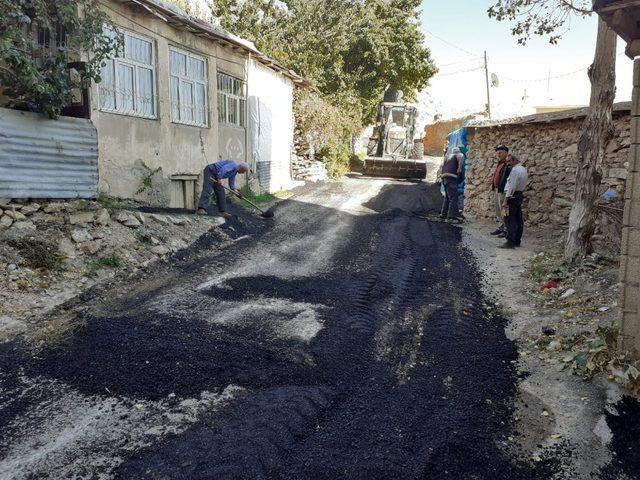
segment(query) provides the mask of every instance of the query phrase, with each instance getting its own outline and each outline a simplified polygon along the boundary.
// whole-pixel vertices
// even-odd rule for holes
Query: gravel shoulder
[[[517,412],[520,448],[536,460],[543,457],[545,450],[556,448],[564,450],[566,457],[561,469],[553,478],[636,478],[620,472],[604,475],[616,454],[611,442],[614,437],[608,418],[616,414],[616,405],[624,397],[621,389],[603,373],[591,381],[586,381],[570,372],[559,359],[568,353],[560,351],[562,342],[579,332],[592,336],[599,324],[615,324],[617,281],[615,273],[605,272],[607,286],[598,285],[596,275],[587,273],[586,279],[572,279],[587,292],[576,293],[595,296],[594,290],[604,290],[607,294],[596,300],[608,305],[605,313],[596,311],[589,316],[584,310],[576,317],[571,310],[571,302],[557,302],[564,290],[540,293],[539,285],[525,277],[527,264],[540,255],[561,251],[562,239],[557,232],[535,229],[526,232],[522,248],[509,250],[495,248],[502,242],[488,234],[496,227],[491,221],[471,221],[463,227],[463,241],[475,257],[483,274],[483,290],[510,320],[506,330],[509,337],[519,345],[518,369],[522,378],[518,385]],[[558,345],[539,341],[544,338],[543,328],[551,328]],[[629,435],[633,432],[617,431],[616,435]],[[581,322],[582,316],[589,318]]]

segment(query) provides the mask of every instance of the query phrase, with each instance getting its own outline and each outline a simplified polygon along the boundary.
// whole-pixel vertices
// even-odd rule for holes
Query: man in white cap
[[[246,163],[239,163],[232,160],[223,160],[207,165],[203,171],[203,187],[196,213],[199,215],[206,215],[208,207],[210,203],[212,194],[215,193],[216,200],[218,211],[218,216],[228,219],[232,216],[226,212],[226,199],[225,190],[223,187],[223,179],[228,179],[229,187],[238,197],[242,197],[240,190],[236,188],[235,178],[238,173],[247,173],[249,169]]]

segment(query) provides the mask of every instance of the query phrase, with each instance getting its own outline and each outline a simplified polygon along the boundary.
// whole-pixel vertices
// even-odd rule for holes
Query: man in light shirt
[[[507,162],[511,170],[505,186],[505,199],[502,207],[508,210],[507,216],[505,222],[507,230],[506,241],[500,248],[514,248],[520,246],[524,227],[522,208],[523,200],[528,178],[527,170],[520,164],[517,155],[511,154],[507,158]]]

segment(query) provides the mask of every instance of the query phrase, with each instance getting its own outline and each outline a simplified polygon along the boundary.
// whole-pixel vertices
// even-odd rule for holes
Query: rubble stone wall
[[[524,214],[528,225],[542,225],[565,228],[568,223],[575,185],[577,143],[583,118],[577,118],[537,124],[515,124],[473,129],[470,141],[465,193],[465,210],[475,216],[489,218],[494,216],[490,185],[496,162],[494,147],[501,144],[507,145],[520,159],[529,172],[529,182],[525,195]],[[603,162],[603,177],[601,191],[608,194],[601,196],[601,211],[598,234],[603,235],[615,245],[619,245],[621,232],[630,140],[630,116],[626,114],[614,118],[615,136],[608,144]]]

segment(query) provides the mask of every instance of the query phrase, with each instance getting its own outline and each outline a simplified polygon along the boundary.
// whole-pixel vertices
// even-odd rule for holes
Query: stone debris
[[[179,217],[167,216],[167,219],[173,224],[178,226],[182,226],[186,224],[186,220],[182,217]]]
[[[294,156],[292,160],[292,173],[294,179],[314,182],[319,181],[326,181],[328,177],[327,171],[324,163],[319,161],[308,159],[301,157]]]
[[[141,226],[142,224],[135,216],[131,215],[123,222],[122,223],[126,226],[132,228],[137,228]]]
[[[88,241],[82,244],[81,248],[84,253],[88,255],[94,255],[99,252],[102,248],[103,244],[102,241],[98,240],[91,240],[93,241]]]
[[[160,256],[168,254],[170,252],[169,248],[163,245],[159,245],[151,248],[151,252],[155,254]]]
[[[150,214],[149,217],[150,218],[159,223],[162,225],[167,225],[170,223],[168,219],[164,216],[157,214]]]
[[[565,299],[575,294],[576,292],[576,290],[572,288],[568,288],[560,297],[560,299]]]
[[[27,216],[31,215],[35,213],[40,210],[41,206],[37,203],[33,203],[31,204],[25,205],[20,209],[21,213]]]
[[[37,319],[52,308],[100,282],[110,279],[119,271],[135,272],[149,266],[160,258],[186,248],[206,232],[223,222],[214,217],[194,217],[148,214],[112,207],[114,201],[110,200],[105,204],[99,201],[78,200],[39,202],[0,199],[0,302],[3,308],[3,314],[20,321]],[[130,202],[124,208],[135,208],[137,204]],[[0,343],[6,333],[0,327]]]
[[[44,208],[44,212],[47,213],[58,213],[64,210],[64,205],[61,203],[48,203]]]
[[[0,228],[6,228],[10,227],[13,223],[14,219],[9,216],[5,214],[0,217]]]
[[[94,212],[81,212],[79,213],[71,214],[69,217],[69,224],[74,225],[84,226],[90,223],[93,223],[94,219]]]
[[[78,243],[87,242],[93,240],[93,238],[87,229],[76,229],[71,232],[71,237],[74,242]]]
[[[96,214],[94,223],[104,226],[108,225],[110,220],[110,215],[107,209],[103,208]]]

